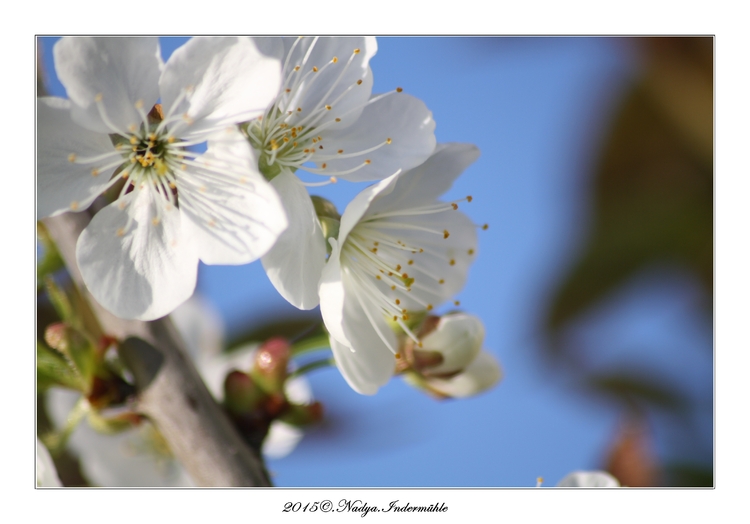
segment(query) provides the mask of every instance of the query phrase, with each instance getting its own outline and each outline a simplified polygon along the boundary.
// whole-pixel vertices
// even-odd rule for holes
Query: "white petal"
[[[104,122],[95,102],[97,95],[101,94],[107,118],[119,129],[124,131],[131,125],[139,126],[142,121],[134,105],[137,101],[142,100],[146,113],[159,99],[158,82],[162,65],[158,40],[154,37],[66,37],[55,43],[54,57],[57,74],[73,104],[73,117],[75,121],[91,130],[107,133],[115,132]]]
[[[457,398],[464,398],[479,394],[493,386],[501,379],[502,375],[501,369],[497,361],[490,353],[483,351],[477,357],[463,372],[449,379],[438,379],[432,378],[427,380],[430,386],[435,389],[450,397]]]
[[[394,184],[394,180],[398,175],[393,176],[372,185],[366,188],[362,191],[347,205],[342,216],[339,230],[338,243],[343,244],[351,231],[359,222],[362,217],[368,212],[371,205],[380,195],[392,191]]]
[[[38,98],[37,103],[37,218],[54,216],[66,211],[86,209],[103,190],[115,169],[102,170],[97,176],[92,176],[92,169],[105,165],[106,161],[90,164],[71,163],[71,155],[81,159],[92,158],[115,151],[108,135],[90,131],[74,123],[70,115],[70,102],[59,98]],[[109,161],[118,159],[114,155]]]
[[[157,226],[151,222],[156,218],[157,204],[148,190],[135,191],[106,207],[96,214],[87,228],[81,233],[77,245],[77,258],[84,281],[96,300],[115,315],[127,319],[153,320],[169,313],[192,295],[196,284],[198,259],[190,239],[184,235],[178,210],[164,211]],[[130,213],[134,221],[121,237],[117,231],[125,227]],[[127,204],[126,209],[120,209],[121,202]]]
[[[419,165],[427,159],[435,148],[436,142],[434,133],[435,125],[432,114],[421,100],[406,94],[395,93],[380,98],[374,97],[372,102],[368,104],[355,124],[345,129],[326,133],[324,137],[326,149],[334,151],[343,150],[345,154],[351,154],[384,144],[376,150],[351,157],[330,159],[325,161],[327,166],[324,171],[350,181],[381,180],[401,170],[405,171]],[[350,174],[342,175],[336,173],[363,166]],[[322,161],[318,161],[318,168],[322,169]],[[367,159],[371,163],[363,165]],[[391,143],[385,144],[389,138]]]
[[[285,49],[285,58],[291,52],[284,73],[287,87],[293,89],[292,98],[282,105],[282,110],[291,109],[295,111],[293,120],[288,121],[290,125],[294,125],[317,109],[321,109],[326,105],[330,105],[332,109],[325,112],[323,121],[328,122],[340,117],[341,123],[331,123],[329,129],[344,128],[357,120],[371,94],[373,79],[368,63],[377,50],[375,37],[307,37],[302,39],[295,45],[295,39],[284,39]],[[335,63],[330,63],[334,57],[338,58]],[[361,50],[358,54],[353,54],[355,49]],[[300,67],[298,72],[293,71],[296,66]],[[319,72],[313,72],[313,67],[317,68]],[[361,84],[357,85],[357,80],[362,80]],[[301,108],[302,112],[297,112],[297,108]]]
[[[456,178],[479,157],[479,151],[477,147],[471,144],[456,143],[438,144],[434,152],[423,164],[404,173],[399,177],[392,179],[393,187],[390,191],[383,191],[382,196],[372,203],[367,215],[400,209],[411,209],[418,206],[432,203],[445,192],[449,190]]]
[[[50,453],[37,436],[36,455],[36,481],[38,487],[62,487],[62,483],[60,480]]]
[[[236,128],[228,128],[210,141],[208,151],[195,161],[206,167],[191,167],[180,173],[177,179],[177,189],[181,212],[186,222],[185,227],[191,241],[195,243],[199,258],[206,264],[245,264],[258,259],[268,251],[287,226],[286,214],[275,190],[257,171],[257,162],[250,146]]]
[[[298,444],[304,436],[304,432],[300,429],[291,425],[275,419],[271,424],[267,435],[263,442],[261,450],[264,456],[275,459],[281,458],[290,454]]]
[[[558,483],[556,487],[574,487],[605,488],[620,487],[619,482],[613,476],[606,472],[602,471],[577,471],[569,474]]]
[[[422,339],[422,351],[436,351],[442,354],[444,360],[439,366],[430,367],[427,371],[431,374],[451,373],[463,370],[469,366],[480,353],[485,334],[484,327],[480,319],[472,315],[461,313],[455,313],[442,316],[435,330]]]
[[[278,193],[286,211],[290,226],[281,234],[273,247],[262,259],[263,266],[269,278],[281,295],[295,307],[306,310],[316,307],[319,303],[318,286],[326,259],[326,248],[323,233],[310,198],[305,187],[293,173],[285,171],[273,178],[271,183]]]
[[[262,114],[278,93],[281,81],[281,65],[278,59],[268,56],[259,50],[251,39],[244,37],[215,37],[209,38],[195,37],[173,53],[167,63],[159,83],[165,114],[172,112],[176,115],[187,114],[191,123],[183,121],[172,128],[181,136],[195,135],[252,119]],[[177,107],[173,107],[183,89],[189,89],[189,93]]]
[[[395,362],[394,355],[383,346],[363,347],[355,351],[331,337],[330,342],[337,366],[348,384],[358,393],[366,395],[374,395],[380,387],[386,384],[394,374]],[[373,330],[370,326],[368,331],[371,335]]]

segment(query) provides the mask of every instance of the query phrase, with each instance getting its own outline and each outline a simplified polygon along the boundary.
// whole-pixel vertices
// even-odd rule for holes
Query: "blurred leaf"
[[[585,379],[585,384],[598,391],[628,401],[633,405],[648,404],[676,411],[684,409],[688,403],[684,397],[672,389],[664,386],[664,381],[657,378],[653,379],[646,377],[641,373],[621,371],[608,374],[592,374]]]
[[[692,464],[681,464],[670,464],[666,466],[665,471],[670,486],[679,487],[714,487],[714,480],[713,469],[709,466],[703,466]]]
[[[37,390],[44,390],[52,386],[57,385],[80,391],[86,391],[87,385],[83,378],[79,375],[72,363],[62,354],[48,347],[44,344],[38,341],[36,358],[37,364]]]
[[[706,79],[702,69],[695,67],[679,53],[671,53],[668,60],[671,66],[647,68],[648,74],[635,85],[622,104],[600,158],[594,181],[594,208],[592,233],[582,253],[557,291],[548,312],[547,327],[553,335],[570,321],[622,285],[636,273],[654,264],[676,264],[691,269],[699,278],[710,300],[713,292],[713,162],[712,147],[696,147],[697,142],[712,144],[713,130],[712,80],[710,67]],[[682,82],[699,82],[701,86],[693,88]],[[692,131],[682,130],[689,125]],[[681,111],[689,113],[678,117]]]

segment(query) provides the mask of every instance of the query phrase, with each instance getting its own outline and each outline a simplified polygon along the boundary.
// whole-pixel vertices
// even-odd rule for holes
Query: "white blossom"
[[[608,473],[603,471],[576,471],[569,474],[558,483],[556,487],[583,488],[607,488],[620,487],[618,480]]]
[[[352,388],[361,393],[373,395],[394,373],[398,341],[388,322],[394,322],[415,341],[420,342],[407,326],[412,313],[431,310],[461,289],[465,282],[469,266],[475,257],[477,248],[476,225],[458,209],[458,202],[440,202],[436,199],[451,187],[453,181],[480,155],[476,146],[465,144],[447,144],[438,146],[430,158],[420,166],[382,181],[364,190],[347,207],[342,217],[338,239],[329,239],[333,249],[322,276],[320,286],[321,314],[331,337],[331,345],[337,365]]]
[[[257,158],[236,125],[262,113],[278,91],[281,63],[259,51],[252,40],[245,38],[194,38],[174,52],[166,64],[162,62],[157,38],[63,38],[54,47],[55,68],[70,100],[51,97],[38,99],[37,210],[39,218],[86,209],[105,190],[122,185],[116,200],[99,211],[78,239],[77,258],[86,285],[101,304],[119,317],[149,320],[168,314],[193,293],[199,260],[209,264],[245,264],[265,254],[288,223],[277,193],[257,171]],[[201,155],[191,149],[207,142],[207,151]]]
[[[310,309],[318,305],[317,285],[326,257],[325,241],[306,188],[294,173],[299,169],[326,177],[325,184],[340,178],[351,181],[381,180],[395,173],[421,164],[435,148],[434,123],[431,113],[423,102],[397,88],[384,94],[372,95],[373,75],[368,63],[378,48],[373,37],[303,37],[278,39],[261,39],[260,44],[269,54],[276,53],[283,62],[283,82],[277,96],[264,115],[250,122],[246,129],[250,142],[259,153],[260,168],[279,193],[289,218],[289,226],[272,249],[261,259],[272,283],[289,302],[302,309]]]

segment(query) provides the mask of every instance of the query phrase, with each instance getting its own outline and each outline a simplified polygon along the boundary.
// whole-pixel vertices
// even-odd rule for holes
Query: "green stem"
[[[302,340],[293,344],[291,347],[291,356],[294,357],[320,350],[330,348],[330,343],[328,333],[321,333]]]
[[[73,408],[69,413],[64,427],[60,431],[51,433],[42,437],[45,444],[53,455],[57,455],[64,449],[69,438],[73,431],[90,410],[90,405],[88,401],[85,397],[81,396]]]
[[[287,379],[292,379],[301,376],[310,372],[316,369],[331,366],[335,366],[335,361],[333,358],[329,358],[311,362],[304,365],[299,368],[288,375]]]

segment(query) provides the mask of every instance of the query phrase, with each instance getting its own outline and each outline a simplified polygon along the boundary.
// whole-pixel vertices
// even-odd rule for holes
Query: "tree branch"
[[[74,281],[85,296],[105,333],[124,341],[130,337],[142,339],[158,351],[158,368],[153,365],[153,360],[144,359],[135,366],[151,367],[154,373],[139,391],[137,409],[151,419],[165,438],[177,459],[181,462],[195,482],[202,486],[271,486],[268,475],[259,456],[246,445],[223,411],[216,403],[205,386],[186,351],[180,336],[168,317],[149,322],[117,318],[99,305],[86,288],[76,262],[75,249],[78,237],[89,221],[88,213],[67,213],[44,221]],[[138,361],[138,351],[129,354]]]

